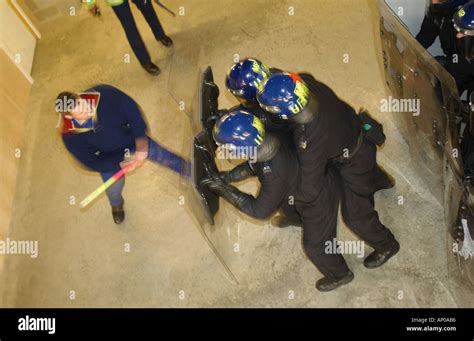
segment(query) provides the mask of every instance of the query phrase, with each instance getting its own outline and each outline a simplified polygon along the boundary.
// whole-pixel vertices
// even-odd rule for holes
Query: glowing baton
[[[176,17],[176,14],[163,4],[159,1],[161,0],[154,0],[156,4],[165,10],[169,13],[174,17]]]
[[[91,193],[83,200],[82,200],[80,204],[80,208],[83,208],[98,197],[101,194],[105,191],[124,175],[131,167],[135,165],[135,162],[132,162],[117,172],[110,178]]]

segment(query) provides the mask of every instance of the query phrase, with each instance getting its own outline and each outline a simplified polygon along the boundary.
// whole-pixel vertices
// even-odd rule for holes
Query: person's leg
[[[105,191],[108,197],[110,203],[112,207],[116,207],[120,206],[123,202],[122,192],[125,182],[125,177],[122,177],[121,179],[117,181]],[[105,182],[112,177],[115,173],[116,172],[112,172],[110,173],[102,173],[100,174],[102,178],[103,182]]]
[[[124,1],[122,5],[114,6],[112,8],[120,21],[124,30],[131,47],[140,63],[144,65],[151,63],[151,58],[141,37],[132,14],[128,1]]]
[[[342,177],[342,187],[341,210],[343,218],[348,227],[367,243],[375,249],[380,251],[389,249],[393,244],[395,239],[391,231],[380,222],[379,217],[374,205],[374,193],[381,188],[386,188],[390,182],[387,176],[378,166],[376,162],[376,149],[375,144],[365,141],[360,150],[348,164],[343,164],[340,168],[340,173]]]
[[[341,204],[341,210],[344,221],[351,230],[363,240],[376,250],[383,251],[389,249],[393,244],[395,239],[391,231],[380,222],[378,214],[374,206],[374,199],[373,195],[367,196],[363,196],[353,192],[350,188],[344,186]]]
[[[152,4],[152,0],[132,0],[141,12],[145,18],[151,29],[156,39],[159,40],[163,39],[166,35],[158,18]]]
[[[325,184],[316,202],[309,204],[304,204],[297,201],[297,210],[300,214],[303,222],[303,243],[305,251],[308,257],[323,275],[330,281],[336,281],[345,277],[350,271],[342,255],[337,253],[337,251],[327,245],[333,245],[336,238],[337,230],[337,220],[340,196],[339,183],[339,178],[329,172],[326,176]]]
[[[337,209],[330,213],[327,213],[326,217],[320,216],[321,219],[315,219],[308,221],[308,219],[304,220],[303,231],[303,243],[305,252],[310,260],[325,277],[331,280],[338,280],[342,278],[348,273],[349,269],[342,255],[337,253],[331,247],[331,252],[328,252],[328,246],[334,245],[334,240],[336,239],[337,223]]]
[[[191,172],[191,167],[190,163],[179,156],[170,151],[163,147],[155,141],[149,137],[149,144],[148,159],[152,161],[160,164],[167,167],[181,175],[189,177]]]

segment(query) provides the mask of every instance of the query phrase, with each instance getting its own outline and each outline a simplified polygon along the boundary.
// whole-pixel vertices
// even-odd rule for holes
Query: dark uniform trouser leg
[[[382,251],[390,248],[394,240],[394,236],[380,221],[377,212],[374,207],[374,199],[373,195],[367,196],[361,196],[352,191],[348,186],[344,185],[341,203],[341,208],[343,219],[350,229],[363,240],[375,249]]]
[[[141,37],[132,14],[128,1],[124,1],[122,5],[114,6],[112,8],[119,19],[125,32],[130,45],[134,53],[141,64],[147,64],[151,62],[150,56]]]
[[[327,245],[332,245],[337,233],[337,222],[340,194],[339,183],[338,185],[339,178],[333,175],[327,174],[325,184],[316,202],[309,205],[297,203],[297,209],[301,216],[303,221],[303,243],[305,251],[308,257],[323,275],[331,279],[341,279],[346,275],[349,269],[342,255],[332,252],[328,252]]]
[[[149,25],[156,39],[161,39],[166,35],[159,20],[154,9],[152,4],[152,0],[133,0],[133,1],[144,17]]]
[[[364,241],[377,250],[384,251],[391,247],[395,239],[391,231],[380,222],[379,217],[374,204],[374,193],[378,190],[385,187],[389,181],[385,174],[380,169],[376,163],[376,147],[372,143],[365,141],[364,144],[348,165],[343,165],[340,171],[342,178],[342,186],[341,209],[343,218],[347,226]]]

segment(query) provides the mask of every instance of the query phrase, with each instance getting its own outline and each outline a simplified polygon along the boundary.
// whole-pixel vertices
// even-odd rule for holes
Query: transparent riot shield
[[[186,118],[182,155],[192,162],[191,178],[182,177],[180,187],[186,210],[193,218],[195,226],[189,228],[198,228],[206,241],[221,263],[231,281],[237,283],[239,256],[236,251],[239,237],[239,228],[242,218],[236,210],[210,191],[200,182],[212,173],[218,172],[223,167],[216,165],[215,154],[216,146],[212,137],[212,128],[217,117],[219,89],[215,84],[212,69],[205,64],[205,58],[199,58],[199,54],[191,54],[184,48],[175,50],[168,82],[168,88],[180,111],[180,115]]]
[[[472,235],[474,231],[472,184],[465,177],[460,145],[460,132],[463,128],[462,121],[461,103],[454,79],[414,38],[393,8],[393,1],[379,0],[380,21],[379,25],[382,49],[382,53],[379,59],[383,67],[385,79],[392,96],[400,100],[416,100],[420,105],[418,114],[408,113],[399,114],[403,119],[404,135],[410,148],[411,159],[417,169],[419,175],[433,194],[444,206],[447,237],[448,269],[449,276],[457,292],[474,289],[474,268]],[[457,233],[458,238],[452,238]]]
[[[439,184],[442,171],[444,154],[439,145],[445,143],[448,115],[456,115],[455,108],[451,107],[453,102],[452,98],[458,98],[457,90],[453,79],[431,55],[417,42],[393,10],[384,1],[380,1],[380,31],[382,44],[385,78],[393,96],[397,98],[401,104],[410,102],[418,105],[420,109],[415,112],[403,112],[399,115],[403,117],[413,161],[417,160],[419,173],[427,183],[433,194],[442,202],[443,193],[442,188]]]

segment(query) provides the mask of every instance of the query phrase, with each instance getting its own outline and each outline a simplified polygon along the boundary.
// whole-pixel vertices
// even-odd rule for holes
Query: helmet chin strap
[[[276,137],[273,135],[269,133],[267,133],[264,138],[263,142],[257,148],[257,157],[256,155],[257,162],[263,162],[268,161],[275,157],[279,149],[280,145],[280,140]]]
[[[304,109],[293,117],[290,120],[295,123],[300,124],[306,124],[314,120],[317,114],[318,108],[318,102],[315,95],[311,92],[310,91],[309,96],[308,103]]]

